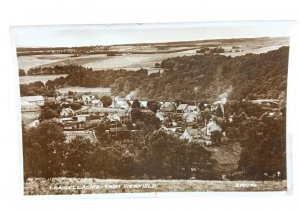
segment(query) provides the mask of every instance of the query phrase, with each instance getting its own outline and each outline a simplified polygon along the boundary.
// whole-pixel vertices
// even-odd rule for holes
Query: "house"
[[[217,123],[216,125],[216,122],[212,120],[210,120],[207,124],[202,130],[202,132],[206,133],[204,134],[210,136],[213,131],[220,131],[220,133],[222,129],[221,128]]]
[[[84,105],[91,105],[92,100],[96,99],[95,98],[95,96],[93,95],[82,95],[81,100],[82,98],[82,103],[83,101]]]
[[[74,98],[65,98],[65,101],[71,103],[75,102],[74,101]]]
[[[86,114],[81,114],[83,115],[78,115],[74,117],[78,122],[86,122],[90,115]]]
[[[63,95],[57,95],[55,98],[56,103],[59,103],[65,100],[65,96]]]
[[[115,113],[116,114],[109,114],[107,118],[112,122],[120,121],[120,117]]]
[[[65,121],[63,122],[64,130],[84,130],[86,127],[85,122],[82,121],[80,122],[73,120],[69,120],[71,121]]]
[[[138,102],[140,102],[140,107],[141,109],[145,109],[149,107],[147,107],[148,101],[144,101],[142,100]]]
[[[166,102],[164,103],[163,103],[160,109],[161,111],[168,112],[172,112],[176,110],[176,108],[174,102]]]
[[[176,112],[179,113],[183,113],[188,111],[188,104],[181,104],[177,107]]]
[[[102,108],[103,107],[103,103],[99,100],[95,100],[95,99],[91,101],[91,106],[94,107]]]
[[[60,113],[60,116],[63,117],[70,117],[76,114],[75,113],[71,108],[63,108]]]
[[[42,96],[23,96],[25,97],[21,97],[21,102],[25,102],[25,101],[35,105],[38,106],[43,106],[45,102],[44,97]]]
[[[157,111],[155,115],[160,121],[164,121],[165,120],[164,113],[159,111]]]
[[[183,119],[188,123],[192,123],[197,122],[198,118],[198,115],[194,112],[187,112],[189,113],[184,113],[183,115]]]
[[[187,112],[195,112],[196,114],[200,113],[200,108],[198,106],[194,105],[188,105],[187,108]]]
[[[170,127],[168,128],[164,126],[161,126],[159,130],[161,130],[169,134],[182,133],[182,128],[180,127],[175,127],[177,126],[173,127]]]
[[[199,139],[201,137],[200,133],[198,129],[186,128],[182,135],[178,138],[182,140],[193,141]]]
[[[179,139],[189,141],[195,141],[200,143],[204,145],[205,146],[211,145],[212,143],[212,142],[209,138],[202,135],[201,134],[201,130],[198,129],[186,128],[182,135],[179,138]]]
[[[33,104],[27,101],[21,101],[21,111],[24,112],[33,112],[40,111],[40,107],[35,104]]]
[[[128,110],[129,109],[129,105],[126,101],[122,99],[123,100],[115,100],[114,107],[115,108],[119,109],[123,109]]]

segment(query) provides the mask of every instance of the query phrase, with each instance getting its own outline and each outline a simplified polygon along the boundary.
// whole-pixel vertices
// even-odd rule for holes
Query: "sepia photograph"
[[[10,28],[16,63],[15,70],[19,76],[17,85],[19,90],[20,136],[23,188],[24,195],[54,195],[171,192],[288,192],[288,169],[286,125],[287,84],[290,42],[290,21],[239,21],[234,22],[218,22],[139,24],[15,26]]]

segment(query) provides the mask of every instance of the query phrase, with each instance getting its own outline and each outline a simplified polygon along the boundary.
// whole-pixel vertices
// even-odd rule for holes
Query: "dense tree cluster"
[[[55,93],[54,89],[50,89],[45,86],[41,81],[38,81],[33,83],[27,84],[21,84],[20,87],[20,95],[23,96],[31,96],[40,95],[49,97],[53,97],[55,94]]]
[[[63,175],[74,177],[84,177],[86,172],[90,173],[90,176],[97,178],[135,178],[146,179],[163,178],[186,179],[193,177],[200,179],[215,179],[219,176],[213,171],[214,162],[211,158],[212,153],[199,144],[195,143],[190,143],[180,140],[176,136],[160,131],[156,131],[146,136],[139,134],[132,135],[129,139],[124,139],[112,141],[103,141],[105,133],[105,127],[98,127],[97,143],[81,137],[77,137],[66,143],[61,125],[53,121],[44,121],[36,128],[32,128],[28,130],[23,129],[24,159],[24,164],[25,178],[32,176],[49,178]]]
[[[280,118],[276,119],[265,116],[258,118],[253,117],[245,119],[239,128],[240,132],[239,140],[242,146],[242,151],[239,163],[239,168],[245,172],[246,178],[257,179],[255,180],[268,179],[272,179],[275,174],[278,179],[286,179],[286,139],[285,118]]]
[[[90,71],[91,71],[91,69],[80,66],[74,65],[57,65],[53,67],[40,67],[32,68],[27,71],[27,75],[53,75],[64,74],[68,74],[72,72]]]
[[[203,48],[199,50],[195,51],[198,53],[203,53],[214,54],[223,53],[225,52],[224,48],[219,47],[215,48],[210,48],[206,47],[208,48]]]

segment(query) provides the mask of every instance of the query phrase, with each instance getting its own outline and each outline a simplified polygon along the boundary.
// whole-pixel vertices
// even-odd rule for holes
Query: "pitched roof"
[[[187,107],[189,111],[197,111],[199,108],[195,105],[188,105],[188,107]]]
[[[188,106],[188,104],[180,104],[177,108],[178,111],[185,110]]]
[[[166,102],[161,106],[166,108],[171,106],[173,104],[170,102]]]
[[[92,103],[103,103],[99,100],[94,99],[93,101],[92,99]]]

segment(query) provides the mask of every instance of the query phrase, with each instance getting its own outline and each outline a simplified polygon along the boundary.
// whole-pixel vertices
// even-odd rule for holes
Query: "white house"
[[[91,106],[94,107],[102,108],[103,107],[103,103],[99,100],[95,100],[95,99],[91,101]]]
[[[140,108],[147,108],[148,101],[144,101],[143,100],[139,101],[140,103]]]
[[[155,115],[160,121],[164,121],[165,120],[164,113],[162,112],[157,111]]]
[[[197,122],[198,118],[198,115],[196,113],[192,112],[187,112],[189,113],[184,113],[183,115],[183,119],[188,123],[190,123]]]
[[[212,120],[211,120],[207,123],[206,128],[205,126],[202,130],[206,135],[210,136],[213,131],[220,131],[220,133],[222,129],[221,128],[217,123],[216,125],[216,122]]]
[[[202,135],[201,136],[201,131],[197,129],[195,129],[187,128],[187,130],[186,128],[184,132],[179,138],[179,139],[189,141],[189,142],[192,141],[196,141],[206,146],[210,145],[212,144],[211,140],[206,137]]]
[[[86,119],[90,116],[86,114],[84,115],[77,115],[76,117],[78,122],[84,122],[88,120]]]
[[[109,113],[108,118],[111,122],[120,121],[121,120],[119,116],[116,114],[110,114]]]
[[[161,107],[160,109],[165,112],[172,112],[176,110],[175,104],[172,102],[164,102]]]
[[[184,140],[191,141],[196,140],[200,138],[200,135],[198,129],[192,129],[186,128],[184,132],[179,138],[179,139]]]
[[[176,111],[177,113],[181,113],[188,112],[188,104],[181,104],[177,107]]]
[[[23,96],[25,97],[21,97],[21,102],[25,102],[25,101],[38,106],[43,106],[45,102],[44,97],[42,96]]]
[[[129,108],[129,104],[124,100],[116,100],[114,104],[114,108],[123,109],[128,110]]]
[[[198,106],[194,105],[188,105],[187,108],[187,112],[195,112],[196,114],[200,113],[200,108]]]
[[[60,113],[60,116],[63,117],[70,117],[76,114],[75,113],[71,108],[63,108]]]
[[[82,95],[81,100],[82,98],[83,103],[86,105],[90,105],[93,99],[94,101],[95,97],[94,95]]]

